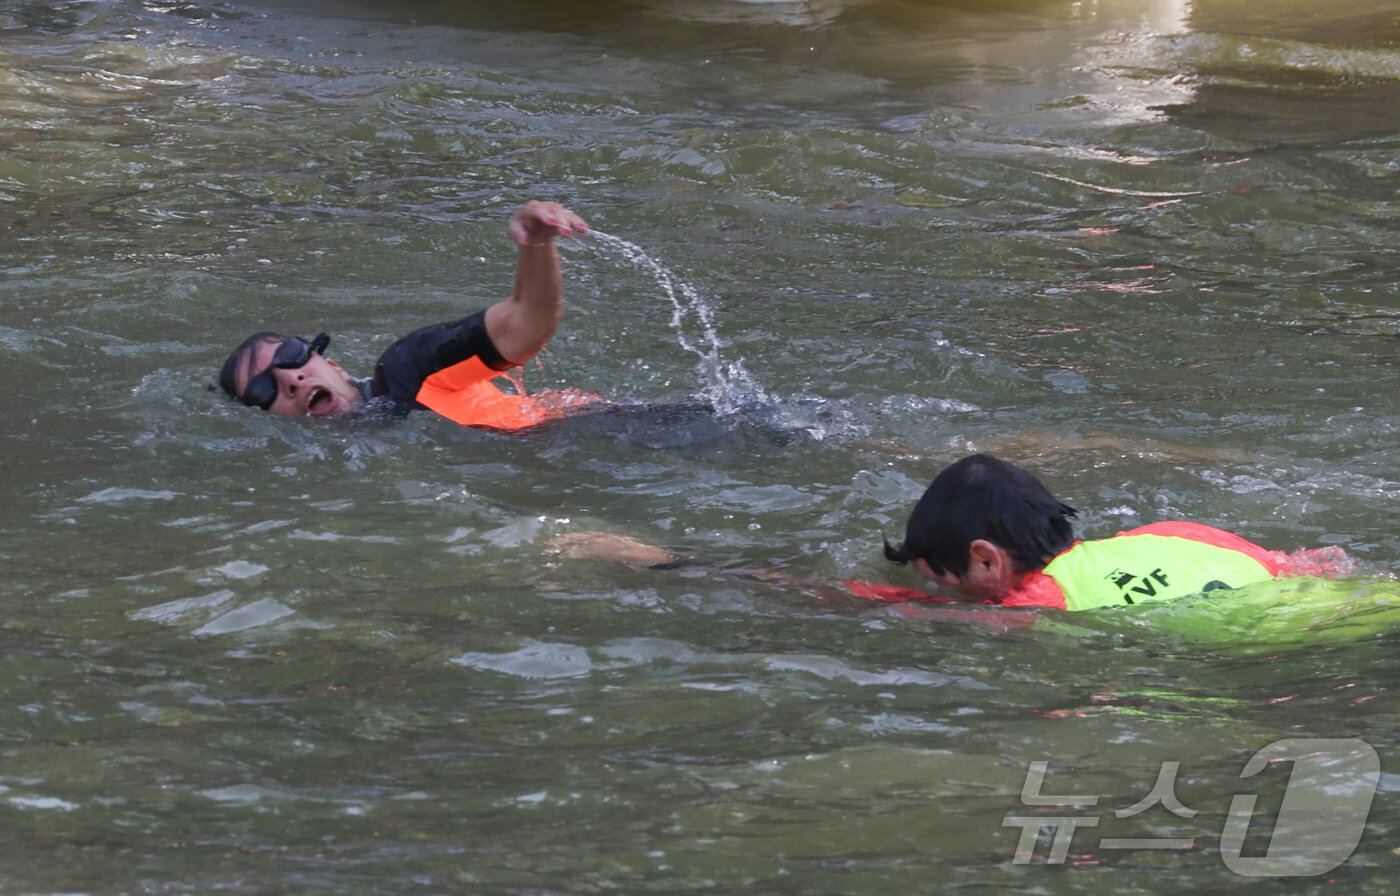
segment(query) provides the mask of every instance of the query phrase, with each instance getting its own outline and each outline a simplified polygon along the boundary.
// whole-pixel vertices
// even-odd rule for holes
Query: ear
[[[1014,560],[1007,550],[985,539],[977,539],[969,547],[969,557],[970,563],[966,578],[976,591],[988,594],[1000,594],[1012,587],[1016,579]]]
[[[987,572],[999,572],[1010,569],[1010,555],[1006,550],[985,539],[976,539],[969,545],[969,566]]]

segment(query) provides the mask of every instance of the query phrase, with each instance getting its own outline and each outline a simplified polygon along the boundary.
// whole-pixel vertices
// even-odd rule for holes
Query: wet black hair
[[[965,575],[969,566],[969,552],[972,542],[982,538],[1009,552],[1018,573],[1038,570],[1073,543],[1073,528],[1067,517],[1076,516],[1078,511],[1054,498],[1031,472],[986,454],[975,454],[953,463],[938,474],[917,503],[908,520],[904,543],[896,547],[885,541],[885,556],[896,563],[923,559],[936,574]]]
[[[288,339],[284,335],[269,331],[261,331],[249,337],[230,353],[220,370],[219,385],[230,398],[238,398],[236,387],[236,373],[244,358],[253,353],[259,344],[275,341],[280,343]],[[253,373],[249,371],[250,379]]]

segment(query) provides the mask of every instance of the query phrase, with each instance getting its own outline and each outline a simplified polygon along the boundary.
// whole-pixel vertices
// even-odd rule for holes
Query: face
[[[966,572],[959,576],[946,571],[941,574],[935,573],[926,561],[917,558],[913,563],[915,569],[927,578],[946,588],[950,588],[976,599],[987,600],[998,598],[1014,588],[1018,579],[1011,556],[1008,552],[996,545],[984,540],[977,540],[969,547],[969,563]]]
[[[305,364],[296,368],[268,368],[281,342],[270,341],[261,343],[247,355],[249,360],[240,366],[235,376],[235,385],[240,396],[252,377],[266,369],[277,383],[277,396],[267,410],[277,415],[326,417],[348,413],[361,399],[361,393],[350,376],[340,365],[313,352]]]

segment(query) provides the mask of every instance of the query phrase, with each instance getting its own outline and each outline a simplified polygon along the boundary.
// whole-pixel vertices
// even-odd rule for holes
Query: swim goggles
[[[273,369],[296,369],[305,365],[314,354],[323,354],[331,339],[326,333],[321,333],[309,342],[301,337],[287,337],[277,349],[269,365],[262,371],[248,381],[239,399],[246,406],[268,410],[278,397],[279,389]]]

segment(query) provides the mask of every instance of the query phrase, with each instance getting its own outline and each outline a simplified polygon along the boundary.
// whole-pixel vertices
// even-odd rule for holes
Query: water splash
[[[773,404],[773,399],[738,360],[725,363],[720,356],[721,343],[716,333],[713,309],[694,288],[652,257],[640,247],[624,239],[592,229],[589,234],[617,253],[631,265],[651,275],[673,305],[671,325],[682,348],[698,357],[697,370],[705,384],[703,395],[719,414],[734,414],[749,404]]]

